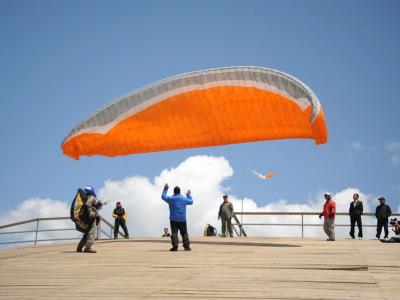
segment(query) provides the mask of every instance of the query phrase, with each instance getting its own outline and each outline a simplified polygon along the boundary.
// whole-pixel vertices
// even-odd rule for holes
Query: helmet
[[[92,195],[96,197],[95,191],[93,187],[90,186],[86,186],[84,189],[84,190],[87,194]]]

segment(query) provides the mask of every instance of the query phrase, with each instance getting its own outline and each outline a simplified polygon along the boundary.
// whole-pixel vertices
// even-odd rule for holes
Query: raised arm
[[[188,205],[192,205],[193,204],[193,200],[191,194],[189,194],[191,193],[187,194],[187,198],[186,203]]]
[[[165,184],[161,197],[165,202],[169,203],[171,199],[168,195],[167,197],[168,188],[169,188],[168,184]]]

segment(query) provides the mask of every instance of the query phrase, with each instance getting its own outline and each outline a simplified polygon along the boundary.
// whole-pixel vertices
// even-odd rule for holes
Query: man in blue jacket
[[[172,247],[169,251],[177,251],[179,243],[178,234],[178,229],[182,237],[184,247],[185,251],[191,251],[189,237],[187,232],[186,215],[186,205],[192,205],[193,203],[190,190],[187,191],[186,196],[180,195],[180,189],[177,185],[174,189],[174,196],[167,196],[167,192],[169,187],[166,183],[161,197],[164,201],[168,203],[170,212],[170,223],[172,235],[171,236]]]

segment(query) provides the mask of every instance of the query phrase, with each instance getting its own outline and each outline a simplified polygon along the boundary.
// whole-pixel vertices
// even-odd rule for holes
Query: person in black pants
[[[353,200],[350,205],[349,212],[350,217],[351,225],[350,235],[352,239],[356,239],[354,234],[355,230],[355,225],[357,222],[358,230],[358,235],[359,239],[362,239],[363,235],[362,228],[362,223],[361,216],[363,213],[363,204],[359,199],[359,194],[354,192],[353,196]]]
[[[114,239],[116,239],[118,238],[119,226],[121,226],[124,232],[126,240],[127,238],[128,240],[129,236],[128,230],[126,224],[127,215],[124,208],[122,207],[121,202],[117,202],[114,210],[112,215],[115,220],[114,233]]]
[[[191,196],[191,191],[189,190],[187,191],[186,196],[180,194],[180,189],[177,185],[174,189],[174,193],[173,196],[167,196],[168,188],[169,188],[168,184],[165,184],[162,194],[161,198],[169,205],[170,214],[171,238],[172,247],[169,251],[177,251],[179,243],[178,234],[178,230],[180,231],[182,238],[183,244],[185,251],[191,251],[189,238],[187,230],[186,215],[186,205],[193,205],[193,200]]]
[[[381,232],[383,226],[385,234],[384,238],[387,239],[389,234],[388,227],[388,219],[391,215],[391,208],[387,205],[385,203],[385,198],[381,196],[378,200],[380,201],[380,205],[376,207],[376,211],[375,215],[377,219],[377,230],[376,239],[380,239]]]

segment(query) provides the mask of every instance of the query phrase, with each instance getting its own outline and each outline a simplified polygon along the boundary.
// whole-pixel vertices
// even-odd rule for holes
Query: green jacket
[[[232,203],[228,202],[229,203],[222,203],[220,206],[218,216],[221,218],[229,218],[229,219],[233,217],[234,210],[233,207]]]

